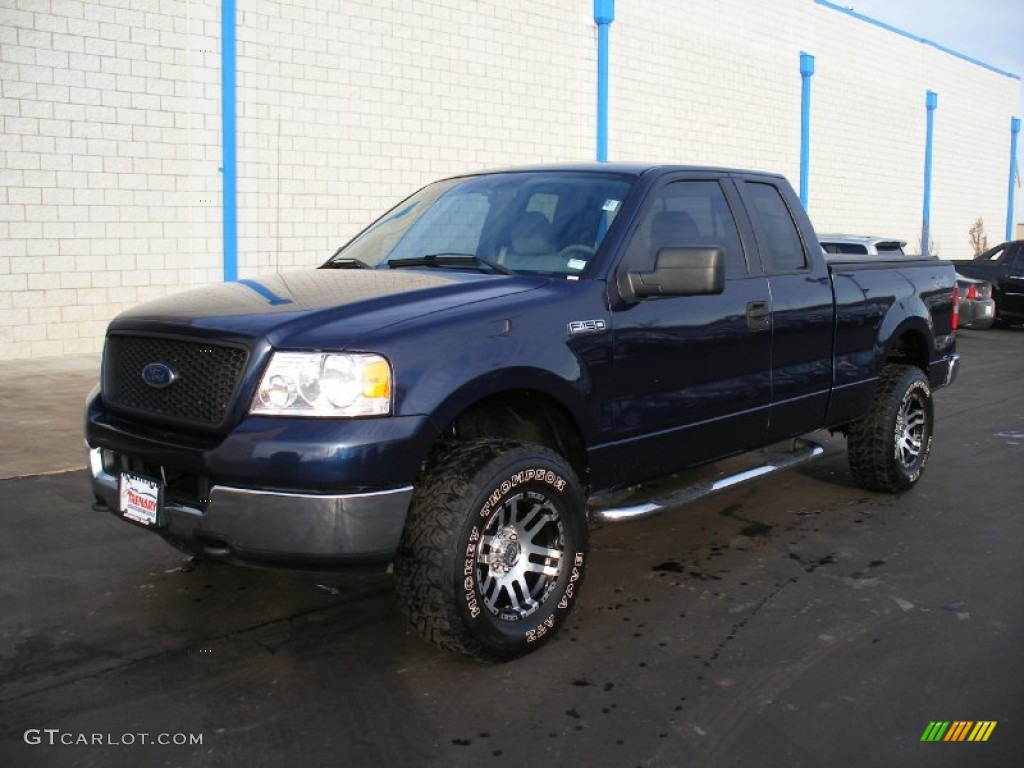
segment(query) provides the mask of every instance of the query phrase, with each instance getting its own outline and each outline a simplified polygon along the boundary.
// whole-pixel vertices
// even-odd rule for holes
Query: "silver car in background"
[[[959,315],[958,328],[981,330],[989,328],[993,325],[995,317],[995,302],[993,298],[993,287],[990,281],[971,278],[957,273],[956,277],[959,300]]]
[[[876,256],[882,258],[898,258],[906,255],[905,251],[906,241],[896,238],[829,233],[819,235],[819,241],[824,251],[829,254]]]

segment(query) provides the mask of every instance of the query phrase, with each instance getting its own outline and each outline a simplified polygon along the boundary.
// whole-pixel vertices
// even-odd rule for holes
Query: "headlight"
[[[250,414],[265,415],[315,416],[350,417],[388,415],[391,407],[392,383],[390,366],[383,357],[371,354],[338,354],[275,352],[263,376],[250,410]]]

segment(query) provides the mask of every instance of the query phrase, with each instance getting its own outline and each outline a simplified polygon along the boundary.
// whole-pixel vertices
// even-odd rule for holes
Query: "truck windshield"
[[[590,264],[633,183],[633,176],[597,173],[539,171],[490,174],[442,181],[429,185],[396,206],[343,247],[323,266],[329,268],[390,268],[413,267],[470,269],[511,274],[580,275]]]

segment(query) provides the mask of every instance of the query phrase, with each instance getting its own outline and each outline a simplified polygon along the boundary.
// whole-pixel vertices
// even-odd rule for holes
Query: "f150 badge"
[[[570,336],[579,334],[600,332],[606,330],[606,322],[602,319],[591,320],[571,321],[568,325],[568,332]]]

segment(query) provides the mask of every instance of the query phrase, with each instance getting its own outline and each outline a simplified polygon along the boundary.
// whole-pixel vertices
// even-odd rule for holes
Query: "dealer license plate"
[[[989,317],[993,315],[993,306],[987,304],[982,306],[982,311],[981,313],[983,317]]]
[[[120,490],[119,509],[122,515],[126,518],[145,525],[158,525],[159,521],[162,502],[162,486],[158,481],[148,478],[128,473],[121,473],[119,486]]]

